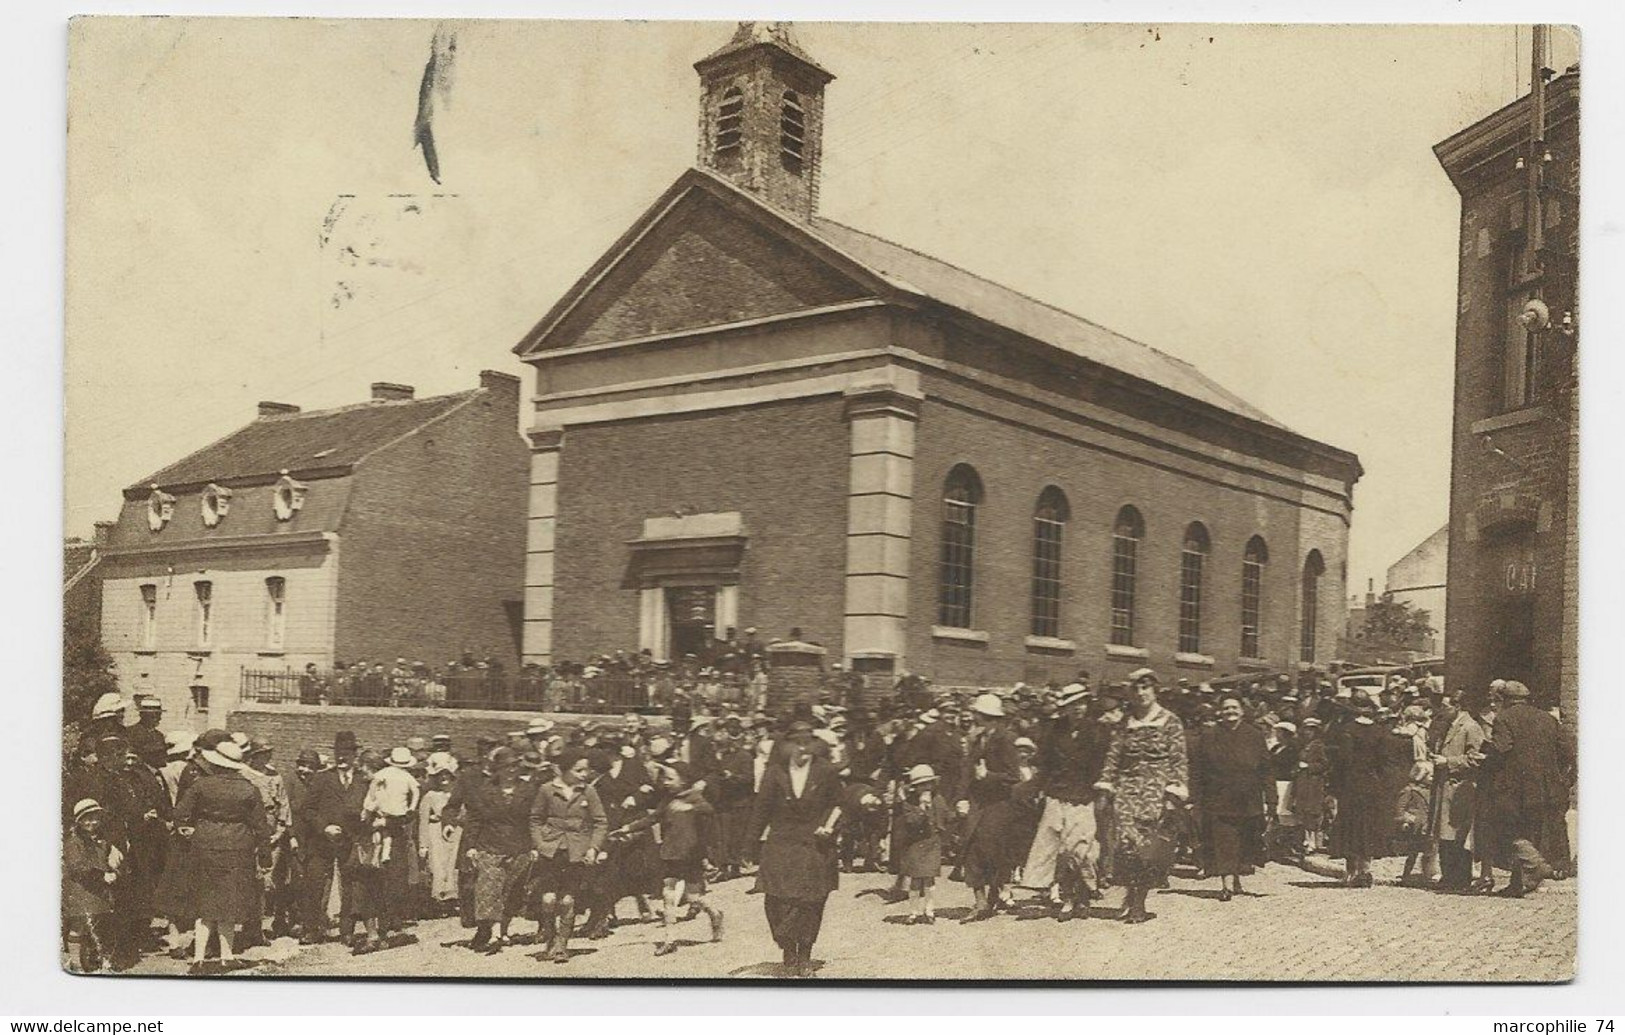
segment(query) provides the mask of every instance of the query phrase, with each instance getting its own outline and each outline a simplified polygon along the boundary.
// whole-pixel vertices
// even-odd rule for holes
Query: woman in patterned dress
[[[469,947],[477,951],[495,955],[508,941],[509,922],[522,909],[530,868],[529,812],[536,792],[535,784],[519,779],[518,758],[510,748],[497,748],[490,757],[492,777],[474,786],[463,805],[469,817],[461,847],[472,859],[474,874],[474,915],[477,931]]]
[[[1157,702],[1156,677],[1150,669],[1141,669],[1130,675],[1132,687],[1129,715],[1116,727],[1097,788],[1112,797],[1115,881],[1127,889],[1123,919],[1130,924],[1142,923],[1155,917],[1144,908],[1149,891],[1166,877],[1172,862],[1172,831],[1164,826],[1169,797],[1181,804],[1188,799],[1188,773],[1184,728],[1178,717]]]

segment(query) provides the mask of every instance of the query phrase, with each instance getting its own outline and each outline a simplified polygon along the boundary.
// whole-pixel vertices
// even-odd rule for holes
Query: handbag
[[[381,869],[385,860],[383,855],[384,841],[380,838],[376,840],[367,840],[359,842],[354,846],[354,861],[357,866],[364,869],[374,870]]]

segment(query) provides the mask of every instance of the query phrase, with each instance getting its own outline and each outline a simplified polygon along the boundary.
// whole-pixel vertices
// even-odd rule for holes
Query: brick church
[[[1169,679],[1312,668],[1331,660],[1342,627],[1353,485],[1363,472],[1355,455],[1291,431],[1177,358],[941,261],[820,216],[818,209],[825,92],[834,78],[778,24],[743,23],[730,41],[695,65],[702,86],[698,158],[542,318],[514,351],[536,369],[525,590],[524,660],[545,664],[625,647],[676,657],[750,626],[765,640],[794,628],[858,670],[922,673],[940,684],[989,685],[1069,677],[1081,667],[1110,680],[1148,663]]]

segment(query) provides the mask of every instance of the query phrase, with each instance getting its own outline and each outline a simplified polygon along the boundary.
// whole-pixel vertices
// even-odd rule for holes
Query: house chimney
[[[521,380],[518,376],[493,370],[482,370],[479,375],[479,383],[482,388],[501,390],[516,390]]]
[[[408,385],[384,382],[376,382],[371,385],[371,398],[373,402],[381,402],[411,400],[414,396],[414,388]]]
[[[1365,597],[1365,603],[1368,608],[1374,605],[1375,601],[1374,584],[1374,578],[1368,578],[1368,585]]]
[[[258,419],[274,418],[295,415],[300,412],[300,407],[296,405],[270,401],[259,401],[258,406]]]
[[[94,522],[93,545],[98,549],[104,549],[110,544],[112,532],[116,525],[116,521],[104,520]]]

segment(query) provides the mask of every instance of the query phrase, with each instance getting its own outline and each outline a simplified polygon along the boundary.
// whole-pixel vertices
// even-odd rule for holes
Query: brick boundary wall
[[[451,735],[455,754],[472,755],[475,738],[483,734],[499,736],[524,727],[541,712],[462,709],[386,708],[351,706],[244,704],[228,713],[225,728],[269,739],[273,747],[273,759],[280,772],[291,774],[297,753],[309,747],[330,754],[335,734],[341,730],[353,730],[361,747],[385,752],[417,734],[426,738],[442,732]],[[563,733],[588,721],[621,723],[620,715],[588,715],[573,713],[546,713]],[[647,716],[650,729],[667,729],[670,720],[663,716]]]

